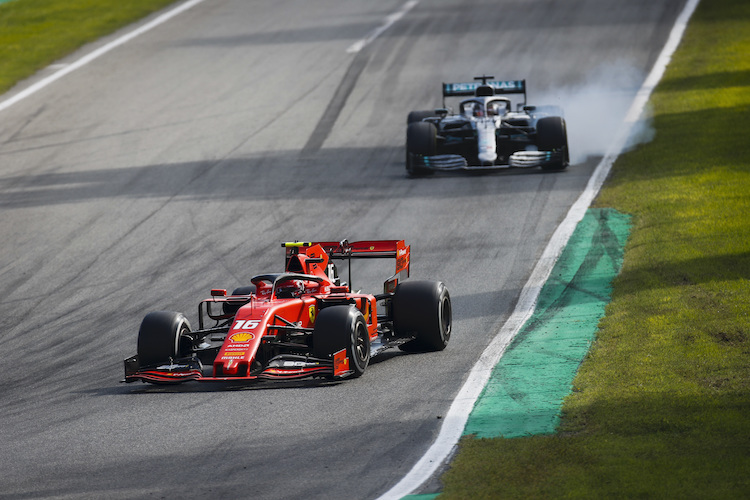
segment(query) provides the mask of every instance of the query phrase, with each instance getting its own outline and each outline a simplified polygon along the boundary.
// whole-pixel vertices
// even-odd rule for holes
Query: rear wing
[[[526,101],[526,87],[525,80],[489,80],[485,77],[476,77],[483,82],[449,83],[442,83],[443,95],[443,101],[445,104],[445,97],[451,97],[464,96],[487,95],[483,93],[491,89],[490,95],[517,94],[524,94],[524,104]]]
[[[286,250],[285,269],[289,263],[290,259],[305,248],[320,245],[331,260],[346,260],[349,264],[349,283],[351,283],[351,259],[382,259],[393,258],[396,262],[395,272],[385,283],[385,293],[391,292],[402,277],[402,273],[406,273],[406,278],[410,274],[410,246],[406,245],[404,240],[369,240],[353,242],[343,240],[339,242],[293,242],[281,243]]]

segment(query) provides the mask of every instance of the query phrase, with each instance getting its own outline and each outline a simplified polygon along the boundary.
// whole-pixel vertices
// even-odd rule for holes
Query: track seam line
[[[397,11],[394,12],[386,17],[384,23],[364,37],[353,44],[345,51],[348,53],[358,53],[377,38],[399,20],[419,3],[419,0],[409,0]]]

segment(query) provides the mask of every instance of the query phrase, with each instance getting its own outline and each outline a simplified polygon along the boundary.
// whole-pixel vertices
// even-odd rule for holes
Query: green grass
[[[611,207],[633,215],[633,225],[624,260],[595,343],[579,371],[572,394],[565,401],[561,426],[556,435],[509,439],[464,439],[450,470],[443,476],[444,492],[439,498],[747,498],[750,494],[750,248],[750,40],[750,3],[745,0],[703,0],[693,17],[679,49],[651,100],[656,135],[654,141],[620,157],[595,205]]]
[[[451,469],[443,476],[444,492],[439,498],[741,498],[750,495],[750,343],[750,118],[750,3],[745,0],[703,0],[664,78],[651,99],[657,133],[654,141],[620,158],[596,204],[633,214],[633,226],[621,274],[614,283],[613,295],[596,342],[575,381],[573,394],[566,400],[561,427],[557,435],[509,439],[463,439]],[[16,0],[0,4],[0,92],[77,48],[173,2],[169,0]]]
[[[95,40],[174,2],[175,0],[15,0],[0,4],[0,93],[7,91],[18,81],[31,75],[86,43]]]

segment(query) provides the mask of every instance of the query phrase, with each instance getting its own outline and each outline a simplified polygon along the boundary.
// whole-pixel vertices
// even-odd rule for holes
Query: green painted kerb
[[[554,433],[558,424],[562,401],[570,392],[573,379],[595,336],[598,323],[610,298],[612,280],[621,268],[624,245],[629,234],[630,217],[611,209],[589,209],[575,230],[542,290],[534,314],[518,333],[493,371],[489,381],[468,419],[464,435],[474,434],[478,437],[516,437],[529,435]]]

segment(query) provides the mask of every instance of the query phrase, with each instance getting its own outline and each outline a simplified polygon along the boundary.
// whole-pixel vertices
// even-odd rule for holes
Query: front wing
[[[416,156],[413,160],[415,167],[434,171],[479,170],[497,170],[511,168],[525,168],[542,167],[559,163],[564,160],[564,152],[560,151],[519,151],[510,155],[508,164],[469,165],[466,159],[462,155],[451,154],[428,156]]]
[[[125,377],[123,381],[128,383],[139,381],[160,384],[174,384],[194,380],[203,382],[210,381],[230,381],[263,379],[280,380],[299,379],[319,376],[337,378],[343,378],[354,372],[349,369],[349,361],[345,349],[334,354],[333,361],[302,356],[284,355],[275,357],[258,373],[242,377],[230,376],[213,376],[213,373],[204,373],[204,367],[200,360],[191,358],[187,359],[176,360],[168,364],[148,367],[139,367],[138,356],[132,356],[124,361]],[[212,371],[212,366],[207,368]]]

